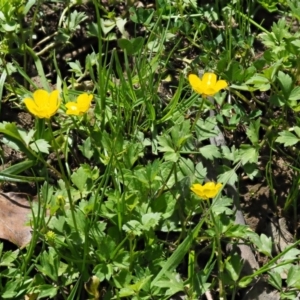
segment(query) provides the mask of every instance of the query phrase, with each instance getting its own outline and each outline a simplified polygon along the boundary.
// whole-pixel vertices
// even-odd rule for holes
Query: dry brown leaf
[[[31,197],[27,194],[21,193],[8,192],[10,193],[0,193],[0,238],[7,240],[21,248],[25,247],[29,243],[31,239],[31,227],[27,225],[31,211],[30,202],[27,200]]]

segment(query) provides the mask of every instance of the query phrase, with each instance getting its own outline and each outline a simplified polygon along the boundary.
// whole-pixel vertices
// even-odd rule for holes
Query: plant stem
[[[224,276],[223,275],[224,271],[224,267],[222,259],[221,240],[220,234],[219,233],[219,229],[217,225],[216,220],[212,211],[213,210],[210,210],[210,214],[213,222],[214,223],[215,231],[216,234],[215,239],[217,250],[217,260],[219,275],[218,274],[219,290],[219,299],[226,300],[226,294],[224,290],[223,281]]]
[[[51,123],[49,118],[48,121],[48,125],[51,136],[52,142],[53,140],[53,147],[56,154],[59,166],[61,172],[62,178],[66,186],[66,189],[69,201],[70,208],[74,225],[76,232],[78,232],[77,221],[76,223],[75,213],[75,209],[71,195],[70,186],[69,180],[68,179],[65,173],[65,171],[63,167],[62,162],[59,155],[59,150],[58,152],[59,147],[57,143],[53,133]]]

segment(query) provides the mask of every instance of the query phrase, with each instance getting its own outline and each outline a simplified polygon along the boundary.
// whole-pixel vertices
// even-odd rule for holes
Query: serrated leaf
[[[38,153],[39,152],[40,152],[44,153],[49,154],[49,150],[50,146],[48,142],[43,139],[40,139],[30,144],[30,148],[34,151]]]
[[[294,88],[291,92],[288,98],[290,102],[291,101],[295,101],[300,100],[300,87],[298,86]]]
[[[143,225],[139,222],[136,220],[131,220],[122,226],[122,229],[130,235],[131,234],[138,236],[140,236],[142,234],[143,230]]]
[[[278,134],[280,135],[276,140],[276,142],[283,144],[284,144],[285,147],[294,145],[299,142],[300,139],[297,137],[292,133],[288,131],[283,131]]]
[[[259,248],[259,251],[268,256],[271,257],[272,249],[272,239],[271,237],[267,237],[265,234],[261,234],[260,237],[261,244]]]
[[[300,287],[300,271],[299,266],[291,266],[291,268],[289,269],[286,282],[288,287],[293,287],[299,289]]]
[[[295,133],[296,133],[299,138],[300,138],[300,127],[296,126],[293,128]]]
[[[238,181],[238,177],[236,173],[236,172],[232,171],[234,170],[231,170],[227,171],[223,173],[218,176],[218,182],[229,183],[227,184],[233,185]]]
[[[258,159],[258,152],[256,148],[254,146],[246,144],[242,144],[239,150],[238,160],[240,160],[243,165],[247,164],[248,163],[257,163]]]
[[[19,250],[12,251],[10,250],[6,252],[5,252],[1,258],[0,261],[0,266],[3,267],[9,267],[13,265],[12,262],[13,262],[17,259],[19,252]]]
[[[281,257],[281,261],[285,261],[290,260],[297,259],[297,258],[300,254],[300,250],[298,249],[293,248],[291,249]]]
[[[174,152],[174,146],[172,142],[171,137],[168,135],[163,135],[165,136],[161,136],[157,137],[158,142],[159,146],[158,145],[158,150],[162,152]]]
[[[206,159],[213,160],[215,158],[220,158],[221,156],[220,152],[218,147],[214,145],[207,145],[200,148],[199,151]]]
[[[242,260],[240,256],[236,254],[234,254],[228,259],[226,259],[225,265],[225,269],[228,273],[230,276],[232,280],[236,282],[238,279],[243,266]]]
[[[80,192],[83,192],[86,184],[87,178],[88,180],[88,175],[85,169],[82,166],[74,172],[71,176],[71,178],[72,182],[73,182]]]
[[[92,147],[91,139],[89,136],[83,143],[83,144],[78,146],[78,147],[84,156],[89,159],[93,156],[94,152],[94,149]]]
[[[29,148],[27,146],[25,142],[20,134],[16,124],[12,123],[2,122],[4,123],[0,123],[0,133],[1,133],[5,136],[6,140],[15,145],[15,149],[19,151],[21,151],[25,153],[28,159],[35,159],[35,156],[33,151]]]
[[[30,141],[31,141],[33,136],[34,136],[35,132],[36,131],[32,129],[26,134],[22,134],[20,131],[20,134],[27,145],[29,145]]]
[[[268,275],[269,273],[268,283],[274,287],[279,290],[281,290],[282,286],[282,279],[279,273],[275,272],[269,272]]]
[[[71,70],[75,72],[76,74],[81,75],[82,75],[82,73],[81,66],[79,61],[74,62],[76,63],[72,62],[68,62],[68,63],[71,68]]]
[[[151,228],[154,229],[158,224],[161,218],[161,213],[147,213],[142,216],[142,223],[145,230],[150,230]]]
[[[201,162],[197,164],[195,170],[195,176],[198,181],[203,182],[206,177],[207,173],[207,168],[205,168]]]
[[[104,35],[107,35],[116,25],[115,21],[108,19],[103,19],[101,18],[100,20],[101,28],[103,32]]]
[[[260,120],[260,119],[255,120],[257,121],[251,121],[250,125],[246,132],[246,133],[248,137],[254,146],[255,145],[258,143],[259,139]]]
[[[292,77],[291,79],[290,75],[286,74],[281,71],[279,71],[278,74],[278,79],[280,83],[282,91],[285,97],[285,98],[289,99],[290,94],[292,87]]]
[[[211,206],[212,213],[213,211],[215,215],[219,215],[223,213],[224,213],[227,215],[233,214],[232,213],[232,209],[228,207],[232,206],[232,200],[231,198],[221,197],[216,197],[213,202]]]

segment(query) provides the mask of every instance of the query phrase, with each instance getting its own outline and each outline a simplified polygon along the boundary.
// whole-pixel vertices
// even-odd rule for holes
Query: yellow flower
[[[213,73],[204,73],[204,74],[201,80],[197,75],[191,73],[188,77],[190,84],[195,92],[200,94],[204,97],[209,96],[213,96],[217,93],[222,89],[226,88],[228,85],[226,81],[224,80],[218,80],[217,82],[217,76]]]
[[[66,107],[67,109],[66,114],[71,115],[81,115],[85,113],[86,113],[90,106],[93,96],[94,95],[88,95],[87,93],[83,93],[77,97],[76,102],[70,102],[66,103]]]
[[[25,98],[24,101],[25,104],[30,113],[31,113],[39,118],[46,118],[48,119],[56,113],[59,107],[60,103],[59,94],[58,90],[55,90],[50,93],[44,90],[41,89],[37,90],[33,93],[33,99],[31,98]]]
[[[201,198],[206,200],[210,198],[214,198],[218,193],[222,186],[222,184],[220,183],[215,184],[214,182],[208,182],[203,185],[197,184],[193,184],[191,188],[191,189],[195,194]]]

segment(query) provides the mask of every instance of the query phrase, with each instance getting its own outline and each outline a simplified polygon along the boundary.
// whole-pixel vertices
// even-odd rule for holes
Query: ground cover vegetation
[[[297,299],[300,288],[298,200],[299,196],[300,86],[300,2],[292,0],[254,0],[208,1],[196,0],[94,1],[0,0],[0,252],[0,299]]]

